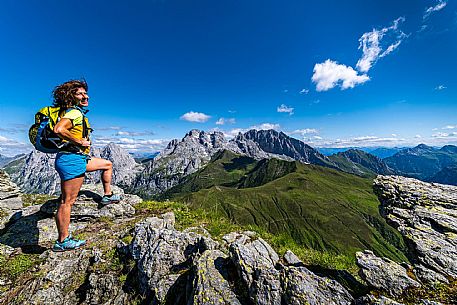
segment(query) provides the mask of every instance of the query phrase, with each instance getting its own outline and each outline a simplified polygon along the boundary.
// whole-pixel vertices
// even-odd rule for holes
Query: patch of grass
[[[203,227],[210,233],[212,237],[217,239],[230,232],[240,230],[241,226],[234,224],[228,219],[226,217],[209,212],[202,209],[194,209],[183,203],[171,201],[165,201],[161,202],[157,201],[143,201],[135,206],[137,213],[153,215],[159,215],[171,211],[175,214],[176,222],[175,227],[179,230],[185,229],[191,227]]]
[[[0,218],[8,216],[9,214],[6,210],[0,207]]]
[[[445,304],[457,304],[457,280],[452,280],[449,285],[443,284],[437,284],[430,286],[424,286],[418,289],[407,289],[399,299],[399,301],[405,304],[410,305],[417,304],[418,300],[422,299],[426,299],[432,301],[439,302]]]
[[[39,262],[38,256],[33,254],[19,254],[9,258],[3,257],[5,256],[0,256],[0,273],[7,276],[9,279],[14,280],[20,275],[28,270],[37,263]]]
[[[58,198],[58,197],[46,194],[22,194],[21,198],[25,207],[31,206],[34,205],[40,205],[45,203],[50,200],[52,200]]]
[[[133,236],[129,235],[124,236],[122,239],[121,237],[121,241],[123,241],[126,245],[127,243],[127,245],[131,243],[133,239]]]

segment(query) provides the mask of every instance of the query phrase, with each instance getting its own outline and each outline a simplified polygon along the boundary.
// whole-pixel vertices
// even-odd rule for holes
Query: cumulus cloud
[[[359,40],[359,49],[362,49],[363,55],[356,64],[356,68],[361,72],[368,72],[378,59],[386,56],[395,50],[407,36],[407,35],[398,29],[400,23],[405,21],[405,17],[400,17],[393,21],[391,26],[380,29],[374,29],[370,32],[364,33]]]
[[[316,91],[326,91],[335,87],[336,86],[340,86],[342,90],[355,87],[356,85],[364,83],[370,79],[366,74],[359,75],[352,67],[337,63],[339,62],[328,59],[323,63],[319,63],[314,66],[312,80],[316,85]]]
[[[442,10],[447,4],[447,1],[442,0],[438,0],[438,3],[435,5],[427,8],[424,13],[423,18],[423,19],[427,19],[432,13]]]
[[[180,119],[191,122],[197,122],[202,123],[207,121],[212,117],[203,113],[190,111],[191,112],[186,113],[180,117]]]
[[[285,104],[281,104],[281,105],[277,107],[277,112],[284,113],[289,113],[289,115],[291,115],[295,112],[293,112],[294,108],[286,106]]]
[[[281,128],[279,124],[269,123],[263,123],[263,124],[252,126],[248,129],[266,130],[274,129],[275,130],[280,130],[280,128]]]
[[[306,89],[304,88],[300,90],[299,94],[308,94],[309,93],[309,89]]]
[[[290,135],[294,135],[298,134],[302,136],[308,135],[311,134],[317,134],[320,132],[316,129],[312,128],[307,128],[303,129],[299,129],[286,133]]]
[[[435,87],[435,90],[440,90],[438,91],[446,89],[447,87],[443,85],[437,85],[439,86]]]
[[[448,125],[442,128],[443,129],[457,129],[457,125]]]
[[[235,118],[224,118],[222,117],[221,119],[220,117],[216,123],[216,125],[234,124],[236,123],[236,122]]]

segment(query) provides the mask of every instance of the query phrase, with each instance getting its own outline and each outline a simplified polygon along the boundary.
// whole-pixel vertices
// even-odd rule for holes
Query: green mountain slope
[[[379,174],[387,175],[389,174],[393,174],[393,171],[384,163],[382,159],[371,154],[358,149],[349,149],[349,150],[332,155],[327,157],[332,161],[338,166],[338,168],[345,172],[354,174],[363,177],[373,177]]]
[[[422,144],[415,147],[403,150],[390,157],[384,159],[387,165],[401,175],[418,179],[432,181],[431,178],[446,167],[456,165],[457,163],[457,147],[452,145],[448,145],[438,149]]]
[[[291,237],[297,243],[313,249],[351,256],[357,251],[369,248],[379,255],[386,256],[396,260],[407,260],[399,250],[404,248],[403,241],[398,233],[385,222],[378,212],[378,201],[372,190],[371,180],[365,179],[321,166],[307,165],[297,162],[289,162],[275,159],[256,161],[250,158],[237,156],[228,152],[221,152],[207,167],[187,177],[180,185],[169,190],[165,197],[184,202],[192,207],[204,209],[219,216],[223,216],[240,225],[253,225],[275,234],[284,234]]]

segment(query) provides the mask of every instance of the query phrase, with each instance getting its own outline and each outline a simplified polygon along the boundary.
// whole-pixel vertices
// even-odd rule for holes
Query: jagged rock
[[[286,267],[281,271],[283,298],[285,304],[295,305],[308,304],[317,305],[321,304],[338,305],[347,305],[352,304],[353,298],[345,288],[336,281],[321,277],[314,274],[305,267]]]
[[[423,267],[417,274],[420,280],[426,282],[442,282],[444,277],[450,277],[457,278],[457,187],[432,183],[426,183],[415,179],[396,176],[378,176],[374,182],[374,189],[381,202],[381,211],[389,223],[398,229],[407,241],[409,251],[408,256],[413,263]],[[433,271],[424,273],[424,268]],[[434,277],[435,272],[443,275]]]
[[[391,299],[384,296],[382,296],[376,297],[372,295],[368,295],[357,299],[354,304],[355,305],[403,305],[403,303],[399,303]]]
[[[86,302],[89,304],[104,304],[117,305],[128,304],[129,296],[120,288],[121,284],[117,275],[111,274],[101,274],[101,275],[93,273],[89,275],[89,287],[87,291],[86,298]]]
[[[63,304],[67,305],[79,303],[79,297],[76,290],[84,282],[87,268],[90,262],[91,252],[88,250],[75,251],[62,253],[55,253],[48,251],[43,253],[42,257],[45,263],[39,266],[39,276],[27,282],[26,286],[22,288],[16,296],[14,300],[6,299],[1,299],[0,303],[5,304],[33,304],[48,305]]]
[[[222,252],[218,250],[208,250],[203,253],[200,258],[196,261],[194,269],[195,277],[193,281],[193,289],[192,293],[193,297],[187,304],[192,305],[204,304],[227,305],[242,305],[233,291],[226,279],[228,277],[226,264],[227,256]]]
[[[392,296],[399,296],[406,288],[416,287],[416,288],[421,286],[418,282],[409,277],[406,269],[389,259],[376,257],[372,251],[366,250],[363,252],[356,252],[357,261],[357,265],[361,268],[359,273],[363,280],[364,280],[370,285],[378,289],[385,291]]]
[[[251,300],[256,304],[281,304],[281,290],[280,275],[279,271],[274,268],[279,259],[277,253],[262,238],[246,243],[247,244],[232,243],[229,248],[231,260],[235,265],[238,273],[242,280],[248,288],[248,292]]]
[[[0,230],[4,229],[6,224],[13,219],[18,217],[17,213],[23,208],[23,202],[20,196],[20,191],[16,184],[12,182],[8,174],[1,170],[0,171]]]
[[[296,265],[303,264],[302,262],[292,251],[288,250],[287,250],[284,255],[284,259],[288,266],[289,265]]]
[[[137,263],[139,275],[140,288],[144,294],[152,295],[153,299],[160,303],[165,301],[168,291],[186,279],[188,275],[187,271],[191,266],[192,260],[196,254],[209,250],[206,246],[216,244],[204,240],[209,238],[191,232],[187,233],[179,232],[173,229],[174,217],[168,217],[162,221],[153,217],[135,225],[135,237],[129,248],[133,258]],[[175,294],[174,297],[179,298]]]
[[[436,284],[437,282],[441,283],[445,283],[447,284],[449,283],[448,279],[441,274],[434,271],[430,269],[426,268],[421,265],[416,265],[413,271],[416,277],[417,278],[421,279],[422,282],[429,284]]]

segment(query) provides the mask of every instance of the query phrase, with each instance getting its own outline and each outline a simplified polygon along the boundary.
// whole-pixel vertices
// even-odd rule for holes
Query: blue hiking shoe
[[[74,238],[70,235],[66,238],[61,242],[60,243],[57,239],[52,247],[52,251],[57,252],[61,252],[73,250],[77,249],[85,245],[87,241],[83,240],[79,240]]]
[[[104,195],[102,198],[100,203],[104,206],[109,204],[116,203],[120,202],[121,198],[121,196],[120,195],[111,193],[111,195]]]

